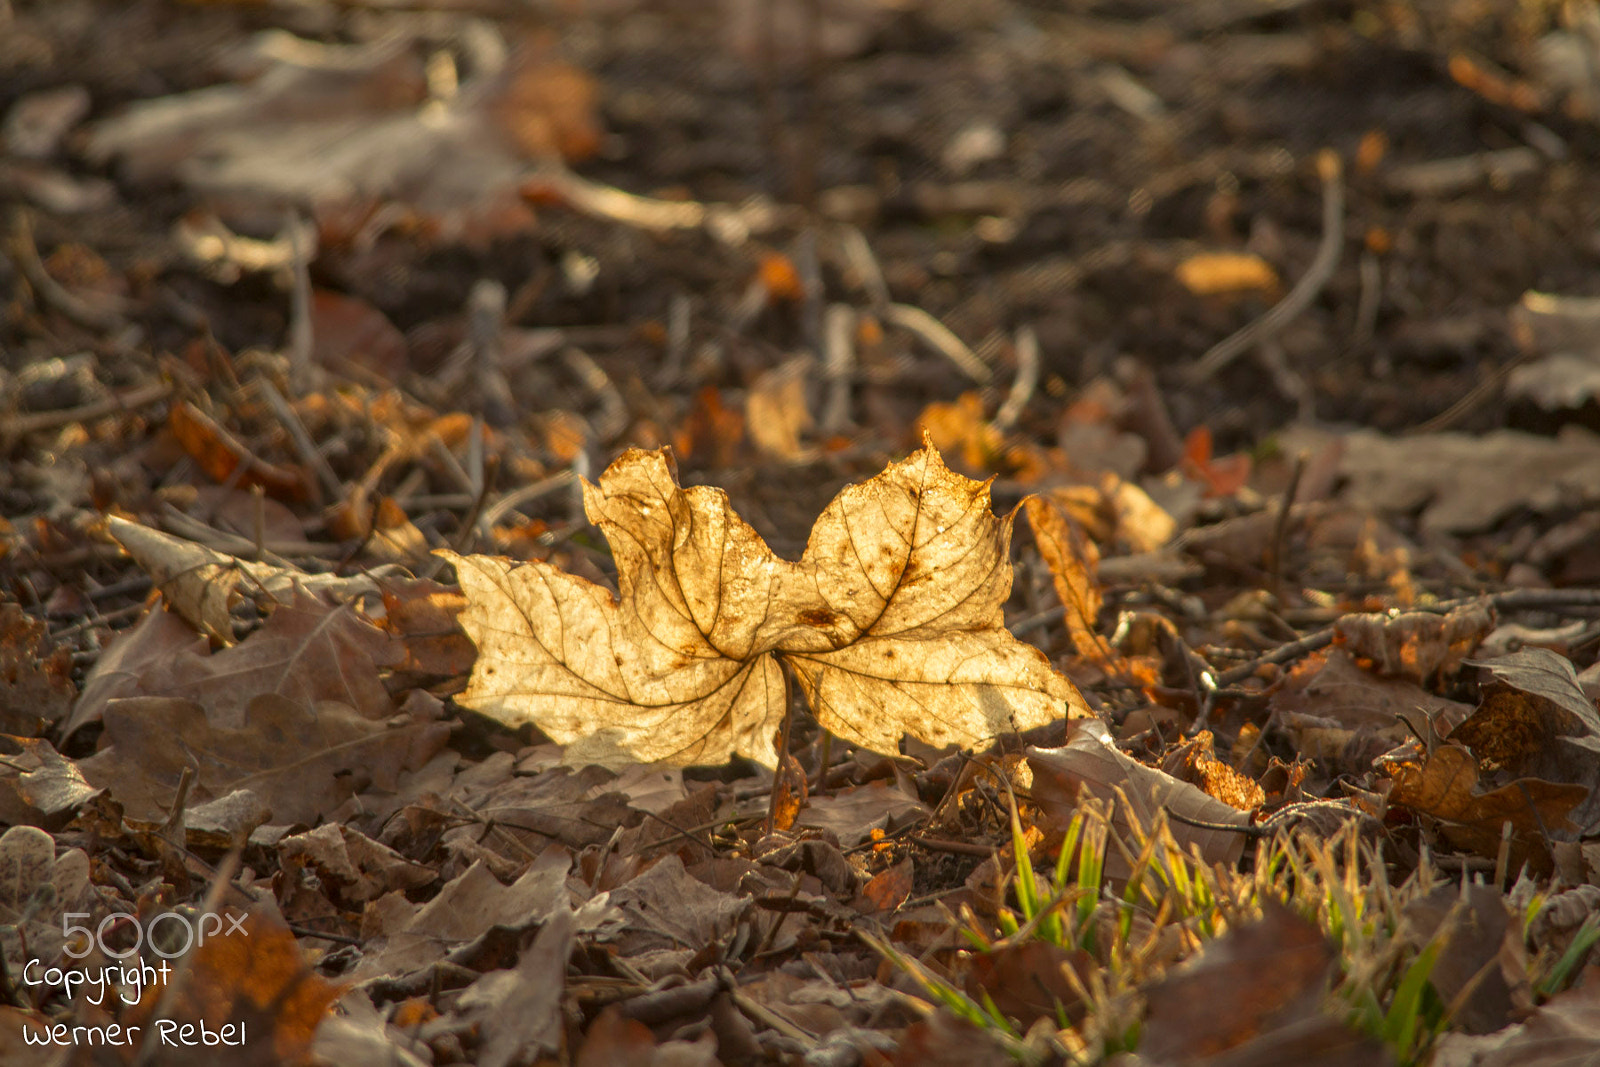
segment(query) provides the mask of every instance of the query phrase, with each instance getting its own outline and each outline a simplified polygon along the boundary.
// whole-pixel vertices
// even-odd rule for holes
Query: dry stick
[[[20,208],[13,213],[11,233],[5,250],[13,260],[38,297],[78,325],[97,332],[112,332],[125,328],[128,324],[122,313],[126,306],[121,300],[107,296],[94,304],[74,294],[49,274],[43,263],[33,238],[30,213]]]
[[[1313,302],[1334,273],[1342,251],[1344,202],[1340,157],[1332,149],[1325,149],[1317,156],[1317,168],[1323,191],[1322,238],[1311,264],[1287,296],[1265,314],[1212,347],[1186,374],[1191,385],[1207,380],[1252,346],[1277,334]]]
[[[827,308],[823,331],[824,375],[828,383],[828,394],[821,423],[821,432],[832,435],[842,432],[850,420],[851,376],[856,361],[852,339],[855,322],[855,311],[847,305],[837,302]]]
[[[313,252],[305,247],[301,221],[292,211],[288,217],[286,226],[292,251],[293,277],[289,339],[290,385],[297,394],[305,395],[316,390],[317,368],[312,364],[314,339],[311,312],[312,291],[309,264]]]
[[[1413,436],[1442,431],[1458,423],[1485,403],[1501,395],[1501,387],[1512,372],[1535,357],[1538,352],[1536,348],[1529,348],[1498,368],[1442,413],[1416,426],[1407,429],[1402,432],[1402,436]]]
[[[481,521],[491,529],[511,512],[539,498],[559,490],[573,483],[576,479],[575,473],[569,469],[504,495],[482,513]]]
[[[874,310],[880,309],[890,302],[890,294],[882,269],[865,236],[857,226],[846,223],[838,226],[837,234],[843,254],[848,266],[856,275]]]
[[[1382,296],[1382,265],[1377,255],[1370,251],[1365,251],[1359,261],[1360,293],[1358,299],[1354,332],[1354,340],[1357,345],[1365,345],[1373,339]]]
[[[674,293],[669,303],[667,320],[665,356],[656,380],[659,386],[668,387],[678,384],[684,376],[691,336],[692,302],[685,293]]]
[[[600,410],[590,422],[599,441],[608,442],[619,436],[628,426],[629,418],[626,402],[621,393],[610,377],[596,361],[580,348],[570,347],[562,352],[562,359],[568,369],[600,400]]]
[[[262,378],[257,381],[257,387],[283,425],[300,457],[315,474],[329,499],[336,502],[344,496],[344,486],[315,443],[298,415],[268,379]]]
[[[1017,363],[1017,374],[1010,392],[995,417],[993,425],[1003,433],[1008,432],[1015,427],[1026,405],[1032,397],[1037,387],[1040,369],[1040,354],[1037,336],[1031,325],[1023,325],[1017,332],[1015,344]]]
[[[886,319],[893,324],[910,331],[947,358],[972,379],[980,383],[986,383],[992,378],[992,370],[950,329],[926,311],[911,305],[891,303],[884,309]]]
[[[1280,599],[1284,549],[1290,515],[1308,459],[1306,452],[1302,451],[1296,455],[1289,483],[1284,493],[1275,522],[1273,537],[1269,550],[1268,569],[1270,576],[1270,591],[1275,601]]]
[[[1409,610],[1438,614],[1445,613],[1486,599],[1498,611],[1550,609],[1561,607],[1600,607],[1600,590],[1524,589],[1483,596],[1465,597]],[[1226,688],[1250,677],[1263,666],[1286,663],[1330,645],[1334,639],[1337,626],[1331,626],[1284,645],[1222,673],[1214,679],[1218,689]]]
[[[10,437],[19,437],[26,434],[78,423],[82,423],[135,410],[164,400],[172,394],[174,387],[171,382],[161,382],[135,388],[79,407],[12,416],[4,425],[4,433]]]
[[[468,343],[470,347],[470,359],[475,375],[477,393],[475,397],[478,412],[493,426],[507,426],[516,421],[516,406],[509,384],[501,367],[501,341],[506,315],[507,293],[503,284],[493,279],[480,279],[471,289],[468,301]]]

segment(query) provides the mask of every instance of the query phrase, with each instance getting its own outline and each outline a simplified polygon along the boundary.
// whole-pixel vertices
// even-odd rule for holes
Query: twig
[[[93,331],[111,333],[129,325],[124,315],[125,303],[119,299],[108,295],[91,302],[74,294],[49,274],[44,265],[34,241],[30,215],[20,207],[13,213],[11,232],[6,250],[34,291],[41,299],[77,324]]]
[[[582,349],[571,347],[563,351],[562,358],[568,369],[600,400],[600,410],[592,421],[596,437],[600,442],[610,442],[626,429],[629,421],[626,403],[620,392],[607,373]]]
[[[566,470],[506,494],[484,510],[481,522],[491,528],[498,524],[510,512],[541,497],[559,490],[574,482],[577,477],[572,470]]]
[[[1270,577],[1270,590],[1275,600],[1280,599],[1284,549],[1291,512],[1308,460],[1307,454],[1302,450],[1296,455],[1290,479],[1280,504],[1274,527],[1273,538],[1269,549],[1268,570]]]
[[[493,279],[480,279],[471,289],[468,301],[468,343],[470,350],[470,360],[477,382],[476,402],[478,413],[492,426],[507,427],[516,421],[515,404],[510,388],[500,364],[501,341],[505,319],[507,293],[503,284]]]
[[[1409,609],[1434,614],[1443,614],[1487,599],[1495,611],[1546,610],[1562,607],[1600,607],[1600,589],[1520,589],[1484,596],[1464,597]],[[1333,642],[1337,628],[1336,624],[1288,643],[1226,671],[1216,677],[1218,690],[1247,679],[1263,666],[1286,663],[1327,646]]]
[[[1422,423],[1402,431],[1402,436],[1413,436],[1438,432],[1455,425],[1485,403],[1501,395],[1503,384],[1512,372],[1535,357],[1539,350],[1529,348],[1492,372],[1446,410]]]
[[[316,390],[317,369],[313,364],[314,329],[311,313],[312,291],[309,268],[314,249],[308,248],[299,218],[291,211],[286,224],[291,250],[293,281],[288,353],[290,366],[289,375],[290,385],[297,394],[304,395]]]
[[[1225,688],[1252,676],[1260,667],[1272,664],[1284,664],[1332,644],[1335,636],[1335,627],[1327,627],[1297,640],[1278,647],[1270,652],[1224,672],[1216,677],[1217,689]]]
[[[680,292],[674,294],[669,302],[666,333],[666,350],[662,366],[656,378],[658,386],[668,387],[678,384],[684,376],[691,336],[692,302],[686,294]]]
[[[550,197],[574,209],[599,218],[656,232],[703,228],[728,245],[740,245],[752,234],[766,233],[797,220],[797,211],[781,209],[769,203],[752,203],[736,206],[703,203],[692,201],[670,201],[640,196],[578,176],[564,167],[552,164],[545,166],[523,186],[523,195],[537,202]]]
[[[980,383],[986,383],[992,378],[992,370],[956,334],[926,311],[911,305],[892,303],[885,307],[885,317],[891,323],[914,333],[957,366],[970,378]]]
[[[1354,340],[1357,345],[1364,345],[1371,341],[1375,332],[1376,323],[1382,300],[1382,265],[1377,255],[1370,251],[1365,251],[1359,261],[1360,290],[1355,319]]]
[[[907,840],[919,846],[929,850],[977,857],[986,859],[994,855],[996,849],[992,846],[986,846],[967,842],[926,837],[919,835],[912,835]]]
[[[823,328],[824,374],[828,384],[828,392],[820,428],[824,434],[838,434],[850,422],[851,374],[856,363],[852,336],[855,324],[855,311],[847,305],[837,303],[828,307]]]
[[[858,227],[848,224],[840,224],[838,230],[840,245],[847,264],[856,277],[874,308],[880,308],[890,303],[890,293],[880,265],[865,236]]]
[[[135,388],[79,407],[12,416],[5,422],[3,431],[6,436],[16,437],[61,426],[88,422],[113,415],[124,413],[165,400],[170,396],[174,388],[171,382],[161,382]]]
[[[1344,235],[1344,198],[1341,160],[1332,149],[1324,149],[1317,157],[1317,168],[1323,191],[1322,238],[1311,264],[1287,296],[1265,314],[1212,347],[1186,374],[1191,385],[1204,382],[1229,364],[1244,351],[1279,332],[1290,322],[1310,306],[1333,275],[1339,261]]]
[[[994,418],[994,426],[1002,432],[1008,432],[1015,427],[1026,405],[1032,397],[1038,385],[1040,366],[1040,354],[1037,336],[1031,325],[1024,325],[1016,332],[1015,351],[1017,362],[1017,374],[1009,394]]]
[[[256,383],[257,388],[282,423],[302,461],[315,473],[322,487],[332,501],[339,501],[344,496],[344,486],[312,439],[298,415],[268,379],[259,378]]]

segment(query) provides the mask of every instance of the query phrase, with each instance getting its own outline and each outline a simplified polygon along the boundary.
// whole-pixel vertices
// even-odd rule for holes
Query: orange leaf
[[[231,482],[241,488],[259,486],[276,499],[288,502],[304,502],[310,495],[306,479],[296,470],[267,463],[252,455],[246,448],[190,402],[185,401],[173,405],[169,413],[168,426],[182,448],[218,484]],[[236,474],[242,465],[243,474]]]

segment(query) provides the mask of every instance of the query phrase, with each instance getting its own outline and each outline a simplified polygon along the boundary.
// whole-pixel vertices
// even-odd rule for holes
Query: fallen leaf
[[[1177,267],[1175,273],[1180,283],[1193,294],[1202,296],[1250,291],[1273,292],[1280,284],[1277,272],[1264,260],[1254,254],[1244,253],[1199,253],[1184,259]]]
[[[1041,554],[1049,569],[1058,596],[1064,607],[1067,630],[1079,655],[1112,675],[1116,670],[1118,657],[1096,628],[1103,597],[1092,573],[1099,560],[1098,551],[1068,520],[1060,508],[1049,499],[1035,495],[1025,499],[1024,508]]]
[[[174,697],[137,697],[112,701],[105,710],[100,752],[78,764],[89,783],[109,790],[132,818],[158,822],[166,819],[184,768],[198,772],[190,802],[219,798],[239,788],[248,788],[269,804],[276,822],[313,824],[369,782],[392,789],[400,770],[422,766],[443,744],[450,727],[437,722],[414,722],[393,729],[330,700],[311,707],[271,692],[258,694],[244,706],[238,726],[217,725],[200,704]]]
[[[1359,657],[1372,660],[1378,673],[1384,675],[1398,675],[1419,683],[1429,683],[1442,676],[1452,674],[1464,659],[1493,628],[1493,619],[1488,604],[1484,602],[1457,608],[1446,614],[1419,611],[1399,614],[1350,614],[1342,616],[1335,624],[1335,642]]]
[[[529,1054],[557,1053],[563,1045],[562,1003],[568,961],[574,944],[575,924],[571,909],[557,905],[546,919],[532,945],[522,953],[515,969],[493,971],[477,980],[463,992],[459,1004],[466,1017],[479,1023],[481,1037],[478,1067],[503,1067],[524,1061]]]
[[[1336,952],[1317,926],[1276,901],[1265,899],[1262,919],[1238,926],[1206,945],[1201,954],[1146,991],[1149,1008],[1139,1052],[1154,1062],[1184,1065],[1222,1062],[1244,1064],[1284,1064],[1363,1067],[1394,1062],[1387,1049],[1374,1038],[1361,1035],[1321,1011],[1320,1003],[1335,969]]]
[[[946,1008],[939,1009],[907,1027],[892,1061],[893,1067],[1009,1067],[1016,1062],[990,1033],[950,1013]]]
[[[1346,435],[1338,472],[1350,481],[1342,494],[1348,502],[1382,512],[1420,511],[1421,531],[1465,533],[1486,529],[1521,506],[1570,513],[1593,505],[1600,497],[1600,437],[1575,425],[1566,425],[1554,439],[1512,430],[1498,430],[1480,435],[1439,433],[1392,439],[1366,429]],[[1473,471],[1472,478],[1461,478],[1461,471]]]
[[[71,680],[72,663],[70,649],[52,647],[46,624],[27,615],[17,603],[0,603],[0,733],[30,737],[42,733],[68,712],[77,691]]]
[[[842,847],[849,848],[868,840],[875,829],[887,829],[892,821],[902,825],[910,815],[926,813],[926,807],[915,798],[893,787],[887,781],[880,780],[810,798],[806,808],[796,821],[798,826],[826,830],[834,834]]]
[[[156,664],[142,684],[144,692],[187,698],[202,703],[218,726],[237,725],[246,705],[261,694],[280,694],[298,705],[309,708],[321,701],[338,701],[369,719],[384,719],[393,713],[393,705],[377,669],[396,660],[396,648],[388,634],[364,621],[350,605],[332,605],[295,588],[290,602],[280,604],[260,627],[237,645],[209,655],[180,650],[168,663]]]
[[[407,347],[405,337],[383,312],[360,298],[324,289],[317,289],[312,292],[309,310],[313,340],[312,357],[318,364],[348,375],[351,365],[383,381],[397,381],[407,369]]]
[[[705,465],[714,468],[725,468],[735,464],[739,446],[745,437],[745,417],[740,411],[726,407],[716,386],[707,385],[697,392],[688,416],[673,437],[674,451],[685,459],[696,458]]]
[[[1111,801],[1120,789],[1128,804],[1117,804],[1112,816],[1112,828],[1131,845],[1133,819],[1148,832],[1163,808],[1196,823],[1244,827],[1250,823],[1248,814],[1207,795],[1199,788],[1152,767],[1148,767],[1119,750],[1104,725],[1093,719],[1077,726],[1065,747],[1056,749],[1028,748],[1028,763],[1033,775],[1033,798],[1047,817],[1065,829],[1088,793]],[[1196,847],[1207,864],[1235,864],[1244,851],[1244,834],[1202,828],[1172,819],[1168,827],[1181,848]],[[1107,871],[1113,878],[1126,878],[1130,870],[1115,848],[1107,856]]]
[[[1533,1007],[1521,919],[1510,912],[1505,895],[1495,888],[1480,884],[1443,886],[1403,906],[1400,937],[1419,950],[1438,937],[1441,947],[1428,979],[1444,1003],[1452,1005],[1451,1025],[1477,1035],[1498,1031]]]
[[[792,460],[800,458],[808,452],[802,445],[802,436],[815,425],[806,396],[807,376],[814,362],[810,356],[799,356],[763,373],[751,386],[746,401],[746,427],[751,440],[760,451],[777,459]]]
[[[437,874],[431,867],[409,861],[392,849],[373,841],[347,825],[325,824],[313,830],[283,838],[278,845],[279,863],[286,873],[310,869],[335,902],[347,905],[362,904],[391,891],[416,889],[436,880]]]
[[[198,634],[174,613],[166,611],[158,600],[134,626],[116,635],[85,678],[83,689],[62,731],[63,737],[70,737],[83,726],[100,721],[105,707],[112,699],[139,694],[141,681],[151,673],[153,666],[169,662],[181,654],[199,655],[208,647],[206,638]]]
[[[187,400],[172,405],[168,415],[168,427],[183,449],[216,484],[244,488],[259,487],[275,499],[290,503],[305,502],[313,493],[307,478],[298,470],[269,463],[252,454],[210,416]]]
[[[1471,706],[1433,695],[1414,681],[1397,677],[1381,677],[1358,666],[1346,649],[1332,648],[1304,659],[1291,669],[1282,687],[1270,698],[1274,715],[1293,740],[1293,749],[1303,757],[1329,761],[1330,772],[1358,774],[1371,770],[1373,760],[1406,741],[1413,726],[1421,733],[1426,722],[1433,722],[1436,733],[1445,734],[1471,714]]]
[[[0,838],[0,947],[11,973],[19,974],[30,958],[55,959],[67,942],[59,916],[78,907],[90,889],[90,861],[83,849],[58,850],[54,839],[42,829],[29,826],[12,826]]]
[[[564,847],[554,846],[540,853],[516,881],[504,886],[483,863],[477,863],[445,885],[433,899],[421,906],[411,904],[398,890],[368,905],[363,916],[364,957],[353,974],[357,980],[411,974],[498,926],[523,929],[542,922],[555,910],[568,907],[567,879],[572,857]]]
[[[1490,672],[1490,679],[1483,684],[1479,708],[1448,735],[1450,740],[1468,746],[1484,771],[1495,774],[1495,780],[1529,778],[1583,786],[1589,790],[1588,798],[1567,814],[1569,819],[1586,834],[1600,818],[1600,714],[1581,688],[1571,661],[1547,649],[1530,648],[1491,660],[1466,662]]]
[[[1380,764],[1393,780],[1388,803],[1440,819],[1444,836],[1453,845],[1493,859],[1498,855],[1504,824],[1511,824],[1510,871],[1516,871],[1526,862],[1532,862],[1538,870],[1547,872],[1551,864],[1545,835],[1571,834],[1574,830],[1566,815],[1590,796],[1588,787],[1521,778],[1491,791],[1479,792],[1479,763],[1472,753],[1461,745],[1447,742],[1424,757],[1386,758]]]
[[[907,857],[869,879],[860,889],[860,908],[867,913],[892,913],[909,897],[914,881],[914,865],[912,859]]]
[[[1452,1033],[1442,1034],[1432,1061],[1438,1067],[1574,1067],[1592,1064],[1600,1047],[1600,983],[1591,980],[1580,987],[1558,994],[1538,1009],[1527,1021],[1494,1034],[1481,1036]]]
[[[1100,965],[1085,950],[1064,948],[1040,939],[996,945],[993,949],[972,954],[964,981],[967,993],[976,999],[986,993],[998,1010],[1026,1031],[1038,1019],[1056,1020],[1064,1012],[1067,1019],[1076,1023],[1084,1017],[1087,1007],[1079,991],[1088,988],[1089,975]],[[1065,977],[1067,969],[1075,972],[1078,980],[1074,982]]]
[[[238,82],[141,102],[91,129],[87,151],[99,161],[118,157],[133,181],[143,183],[174,179],[202,193],[259,202],[311,206],[329,218],[383,198],[397,198],[448,223],[468,222],[513,202],[526,165],[525,152],[539,157],[564,150],[582,156],[599,140],[592,83],[580,72],[543,58],[537,48],[512,49],[486,21],[462,42],[470,55],[466,77],[451,92],[430,96],[422,49],[414,35],[399,31],[361,44],[325,44],[277,31],[259,34],[228,57],[240,77]]]
[[[1252,469],[1251,457],[1246,452],[1220,457],[1213,456],[1213,439],[1209,427],[1200,424],[1185,438],[1183,468],[1185,473],[1205,486],[1205,495],[1209,498],[1231,497],[1248,482]]]
[[[1004,434],[986,418],[981,394],[974,390],[962,394],[952,403],[937,402],[928,405],[917,418],[916,427],[939,451],[952,453],[959,458],[959,464],[967,471],[977,473],[993,469],[1004,447]]]
[[[46,739],[12,738],[11,742],[21,751],[6,756],[0,767],[0,823],[37,825],[54,830],[67,821],[78,807],[96,794],[97,790],[84,779],[75,762],[64,758]]]
[[[469,602],[460,621],[480,650],[467,690],[457,702],[513,725],[531,721],[559,743],[585,742],[576,755],[594,762],[720,763],[736,752],[775,767],[774,737],[786,708],[780,655],[789,663],[823,728],[878,752],[893,752],[906,731],[933,745],[977,744],[1000,734],[1090,714],[1080,695],[1039,651],[1018,641],[1004,628],[1002,605],[1010,592],[1009,544],[1012,518],[998,519],[989,508],[988,486],[950,472],[929,446],[869,481],[843,490],[818,519],[800,563],[781,560],[735,512],[720,489],[678,487],[666,453],[631,450],[610,466],[597,486],[585,483],[585,511],[607,536],[617,564],[621,597],[546,564],[448,553]]]
[[[378,592],[380,572],[346,577],[331,573],[311,574],[288,568],[235,558],[209,548],[111,515],[106,522],[108,531],[160,588],[168,605],[189,624],[218,643],[234,645],[231,609],[239,598],[241,583],[267,603],[269,610],[279,602],[296,602],[302,592],[343,601]]]
[[[293,932],[261,914],[251,914],[238,932],[208,939],[185,958],[188,979],[174,988],[170,998],[165,983],[155,982],[147,985],[139,1002],[128,1014],[128,1020],[152,1032],[155,1018],[166,1018],[181,1024],[204,1025],[214,1033],[231,1024],[240,1048],[255,1055],[248,1062],[293,1064],[304,1061],[316,1033],[341,989],[312,971]],[[218,1062],[216,1049],[206,1051],[206,1062]],[[188,1032],[198,1047],[199,1035],[193,1028]],[[170,1039],[176,1045],[181,1029]]]
[[[626,955],[665,950],[682,950],[686,960],[693,952],[725,936],[752,911],[752,900],[714,889],[689,875],[677,855],[669,855],[610,894],[610,901],[623,915],[621,930],[601,937]]]
[[[425,579],[396,579],[385,582],[382,589],[385,611],[379,625],[400,640],[404,657],[393,667],[398,672],[423,678],[452,678],[469,672],[477,653],[456,620],[467,601],[457,590]]]
[[[1242,811],[1252,812],[1261,807],[1266,798],[1262,786],[1215,756],[1213,736],[1209,730],[1202,730],[1192,738],[1167,753],[1162,759],[1162,770],[1176,778],[1196,785],[1208,795]]]

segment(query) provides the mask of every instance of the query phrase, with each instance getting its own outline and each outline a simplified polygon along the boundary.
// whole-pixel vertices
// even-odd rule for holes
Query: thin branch
[[[986,383],[992,378],[992,370],[950,329],[926,311],[911,305],[892,303],[885,307],[885,317],[889,322],[915,334],[958,367],[970,378],[980,383]]]
[[[994,426],[1002,432],[1008,432],[1015,427],[1024,409],[1036,390],[1040,372],[1040,353],[1037,335],[1031,326],[1025,325],[1017,331],[1015,346],[1017,373],[1010,392],[995,417]]]
[[[1275,335],[1310,306],[1331,278],[1339,262],[1344,236],[1344,194],[1342,182],[1342,164],[1336,152],[1327,148],[1318,154],[1317,167],[1323,191],[1322,238],[1311,264],[1287,296],[1265,314],[1212,347],[1186,374],[1191,385],[1206,381],[1251,347]]]

